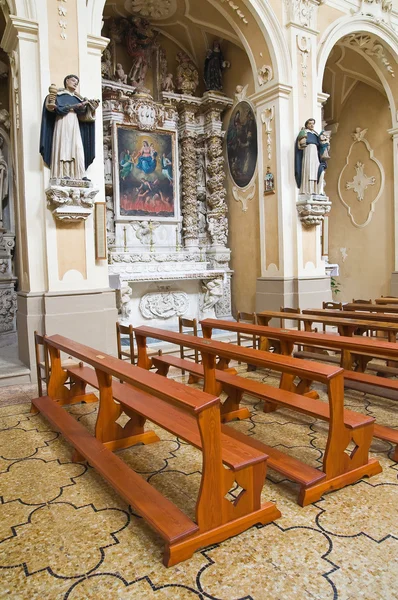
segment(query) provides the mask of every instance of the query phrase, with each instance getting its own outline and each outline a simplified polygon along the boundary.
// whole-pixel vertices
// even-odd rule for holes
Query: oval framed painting
[[[245,101],[241,101],[233,109],[227,131],[226,141],[227,147],[227,157],[230,174],[234,182],[238,187],[243,188],[247,187],[251,181],[255,173],[257,162],[257,126],[254,113],[250,104]]]

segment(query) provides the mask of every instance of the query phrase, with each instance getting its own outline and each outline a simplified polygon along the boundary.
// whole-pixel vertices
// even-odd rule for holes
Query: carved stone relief
[[[261,86],[267,83],[273,78],[273,74],[272,67],[269,65],[263,65],[263,66],[259,68],[257,72],[259,85]]]
[[[15,319],[17,307],[17,295],[12,285],[5,287],[0,287],[0,333],[6,333],[11,332],[15,330]]]
[[[341,201],[347,210],[348,215],[355,227],[362,228],[369,224],[372,218],[376,204],[384,189],[385,175],[383,167],[379,160],[375,159],[374,152],[365,136],[368,130],[357,127],[352,135],[353,141],[351,145],[346,158],[346,162],[340,174],[338,181],[338,194]],[[373,199],[369,204],[369,209],[365,222],[359,223],[355,205],[350,204],[349,197],[344,190],[353,190],[356,195],[356,201],[362,203],[366,202],[369,192],[376,185],[376,193],[372,192]],[[375,165],[380,176],[379,183],[374,175],[369,175],[369,170],[375,171]],[[354,161],[350,158],[355,147],[356,151],[357,150]],[[365,148],[358,148],[357,144],[363,144]],[[362,157],[358,161],[358,155]],[[350,181],[352,174],[354,175]]]
[[[224,287],[222,278],[216,278],[209,281],[202,281],[202,285],[203,295],[201,303],[201,311],[204,312],[210,310],[221,299],[223,295],[223,291]]]
[[[99,191],[98,189],[93,189],[91,183],[87,181],[79,181],[79,185],[72,185],[72,180],[54,180],[50,179],[50,187],[45,190],[48,206],[57,220],[70,221],[85,220],[91,214],[94,204],[94,200]]]
[[[377,21],[381,21],[392,27],[391,17],[393,4],[393,0],[361,0],[361,4],[360,8],[356,11],[352,10],[352,13],[356,15],[363,15],[367,17],[370,17]]]
[[[284,0],[287,22],[291,22],[302,27],[316,29],[316,7],[324,0]]]
[[[145,318],[150,319],[157,318],[166,319],[177,316],[181,316],[185,314],[189,307],[189,297],[185,292],[179,291],[174,292],[153,292],[145,294],[141,299],[139,305],[140,312]]]
[[[301,58],[301,72],[303,92],[304,97],[306,98],[308,93],[308,84],[307,80],[308,70],[308,58],[310,51],[310,41],[305,35],[297,36],[297,46],[300,52]]]

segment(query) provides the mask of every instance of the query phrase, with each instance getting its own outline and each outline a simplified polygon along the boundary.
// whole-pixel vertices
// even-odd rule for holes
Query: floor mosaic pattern
[[[71,448],[40,415],[30,416],[29,400],[36,395],[34,386],[0,387],[0,597],[21,600],[143,599],[148,600],[334,600],[392,600],[398,597],[398,465],[389,458],[392,448],[389,443],[374,440],[371,453],[381,461],[383,473],[328,495],[304,509],[296,505],[297,487],[271,470],[263,489],[263,501],[275,500],[283,518],[265,526],[256,526],[227,541],[196,552],[191,560],[167,569],[162,564],[162,541],[89,466],[71,462]],[[153,425],[162,440],[156,444],[132,448],[118,453],[126,462],[192,517],[200,481],[201,453]],[[327,427],[324,422],[287,410],[264,414],[261,403],[248,396],[243,401],[252,413],[250,419],[232,424],[237,429],[290,453],[316,467],[321,465]],[[346,407],[375,416],[380,423],[398,427],[398,413],[394,402],[351,391],[346,393]],[[70,412],[93,432],[97,408],[95,404],[70,406]],[[242,369],[241,375],[277,385],[279,380],[269,371],[246,372]]]

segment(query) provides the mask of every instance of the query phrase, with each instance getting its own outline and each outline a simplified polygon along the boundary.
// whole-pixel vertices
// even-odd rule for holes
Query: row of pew
[[[133,329],[137,351],[137,366],[58,335],[42,338],[49,355],[47,394],[32,400],[32,412],[42,414],[74,448],[73,461],[88,461],[145,520],[164,541],[164,564],[169,567],[189,558],[197,549],[222,541],[258,523],[270,523],[282,514],[273,501],[261,502],[261,496],[268,466],[298,485],[298,504],[305,506],[320,499],[323,494],[382,472],[379,461],[368,456],[373,436],[394,444],[393,458],[398,461],[398,431],[375,422],[373,417],[344,408],[344,387],[359,385],[379,390],[379,395],[398,393],[398,380],[365,373],[369,361],[375,358],[393,363],[398,362],[398,347],[392,335],[385,339],[354,335],[359,327],[375,331],[375,324],[388,321],[353,319],[362,322],[345,335],[313,332],[305,325],[306,331],[269,327],[271,316],[267,310],[262,323],[251,324],[211,319],[201,321],[203,337],[144,326]],[[135,445],[156,443],[159,439],[155,431],[146,426],[148,420],[202,451],[203,463],[200,488],[196,504],[195,519],[190,518],[124,462],[115,452]],[[262,401],[265,413],[284,407],[326,421],[329,425],[322,468],[316,469],[295,457],[240,432],[228,425],[232,420],[249,418],[249,410],[240,404],[244,393]],[[86,391],[89,385],[99,391],[99,404],[94,436],[63,407],[82,402],[98,402],[97,395]],[[279,388],[238,375],[230,361],[245,363],[253,368],[269,369],[280,374]],[[212,339],[214,329],[254,336],[259,340],[260,349],[242,347]],[[192,349],[194,360],[167,354],[148,354],[147,338]],[[294,356],[298,346],[309,355],[320,349],[339,353],[339,364],[329,364]],[[203,391],[166,377],[171,366],[190,373],[190,381],[203,382]],[[328,403],[320,401],[314,385],[322,384],[327,391]],[[130,418],[123,428],[117,421],[123,412]],[[324,317],[310,314],[311,325]],[[61,360],[63,353],[71,359],[66,366]],[[238,488],[241,492],[233,497],[227,492]],[[220,402],[221,391],[228,397],[224,402]],[[345,317],[333,317],[346,323]]]

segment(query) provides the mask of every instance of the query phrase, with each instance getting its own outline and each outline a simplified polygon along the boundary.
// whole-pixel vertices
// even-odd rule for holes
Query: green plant
[[[330,283],[332,291],[332,294],[336,295],[340,293],[341,291],[340,284],[341,283],[337,281],[335,277],[332,276],[330,279]]]

